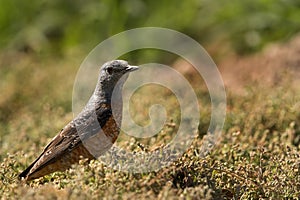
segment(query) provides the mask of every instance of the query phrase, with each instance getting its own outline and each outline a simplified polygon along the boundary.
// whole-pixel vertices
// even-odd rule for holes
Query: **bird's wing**
[[[34,172],[37,171],[52,162],[55,162],[56,158],[62,155],[67,151],[72,151],[73,148],[82,143],[81,139],[87,137],[91,136],[91,132],[95,133],[101,129],[112,115],[111,108],[106,106],[96,107],[96,114],[97,118],[93,117],[94,115],[87,113],[82,114],[84,115],[79,116],[62,129],[60,133],[54,137],[48,145],[44,149],[40,156],[24,171],[18,177],[25,177]],[[95,127],[97,129],[91,130],[91,127]],[[76,121],[81,123],[76,125]],[[81,136],[78,135],[78,131],[80,132]]]
[[[75,144],[79,142],[80,142],[80,138],[78,141],[79,136],[77,134],[76,127],[72,126],[72,122],[70,122],[65,128],[61,130],[61,132],[52,139],[49,144],[45,147],[43,151],[37,159],[24,171],[18,176],[21,177],[26,177],[31,173],[38,170],[47,164],[54,158],[58,156],[68,148],[70,144]]]

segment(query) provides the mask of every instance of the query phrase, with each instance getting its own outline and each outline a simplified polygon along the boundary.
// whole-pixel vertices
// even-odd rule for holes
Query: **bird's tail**
[[[18,177],[21,179],[23,179],[28,180],[28,176],[30,172],[30,171],[36,162],[33,162],[30,166],[25,169],[22,173],[20,173]]]

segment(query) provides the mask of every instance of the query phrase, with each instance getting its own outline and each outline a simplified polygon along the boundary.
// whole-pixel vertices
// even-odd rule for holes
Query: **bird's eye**
[[[119,67],[119,63],[114,63],[111,65],[115,68],[118,68]]]
[[[113,68],[112,67],[108,67],[106,70],[109,75],[111,75],[113,72]]]

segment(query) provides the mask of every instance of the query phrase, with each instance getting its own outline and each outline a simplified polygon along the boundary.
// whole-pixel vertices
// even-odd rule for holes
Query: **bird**
[[[115,60],[104,63],[100,69],[98,79],[95,89],[89,100],[83,110],[56,135],[44,149],[38,158],[31,163],[18,177],[22,180],[29,181],[52,173],[58,171],[64,171],[68,169],[73,165],[84,159],[90,160],[95,159],[107,151],[111,147],[118,137],[120,130],[120,126],[122,119],[122,89],[124,84],[128,77],[129,73],[138,69],[140,67],[129,65],[127,61],[121,60]]]

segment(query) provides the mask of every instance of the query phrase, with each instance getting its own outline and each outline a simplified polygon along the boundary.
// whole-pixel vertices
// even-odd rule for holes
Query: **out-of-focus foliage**
[[[24,1],[18,0],[0,0],[0,145],[0,195],[2,199],[139,199],[298,199],[300,194],[300,163],[299,159],[300,137],[300,104],[299,85],[293,89],[289,74],[282,73],[276,78],[272,88],[260,82],[249,82],[249,86],[244,95],[228,92],[227,115],[222,136],[210,154],[205,157],[198,157],[210,120],[211,106],[207,89],[191,74],[191,85],[195,87],[201,109],[199,136],[184,155],[170,166],[147,174],[131,174],[114,170],[97,161],[93,161],[87,165],[80,164],[65,172],[55,173],[26,184],[18,180],[17,175],[34,160],[55,134],[68,122],[72,119],[72,87],[78,65],[82,61],[81,54],[63,59],[56,55],[66,55],[70,52],[80,50],[84,55],[98,43],[115,34],[128,29],[146,26],[156,26],[175,29],[191,36],[205,46],[218,52],[228,49],[243,54],[258,50],[271,41],[287,39],[300,29],[300,0],[242,0],[200,0],[146,1],[134,0],[113,1],[53,0],[49,1],[41,0]],[[147,105],[160,98],[166,101],[167,110],[174,111],[168,121],[171,125],[149,140],[128,139],[121,135],[117,143],[134,152],[148,151],[168,142],[176,133],[180,120],[177,101],[167,91],[155,92],[142,89],[140,93],[135,94],[137,98],[133,108],[136,120],[142,124],[148,124]],[[295,69],[291,73],[295,74],[299,63],[295,58],[299,51],[293,47],[293,52],[283,54],[275,61],[279,68],[272,68],[261,77],[271,76],[270,72],[275,69]],[[246,62],[250,66],[262,66],[274,57],[266,59],[258,58]],[[153,55],[146,50],[145,54],[132,51],[130,55],[146,61]],[[153,56],[165,56],[168,60],[172,55],[158,52]],[[232,79],[239,81],[240,71],[236,70]],[[243,67],[243,76],[251,76]]]
[[[219,44],[227,41],[229,46],[239,53],[247,53],[257,50],[270,41],[286,39],[300,29],[300,2],[296,0],[280,0],[276,1],[268,0],[247,0],[243,1],[231,0],[210,1],[206,0],[172,1],[166,0],[156,1],[126,0],[122,1],[114,0],[93,1],[71,0],[62,1],[56,0],[49,1],[41,0],[24,1],[16,0],[0,0],[0,44],[1,48],[9,47],[20,50],[28,51],[33,50],[38,52],[42,51],[60,53],[64,53],[71,48],[76,47],[91,49],[100,42],[112,35],[128,29],[147,26],[156,26],[169,28],[184,32],[203,44]]]

